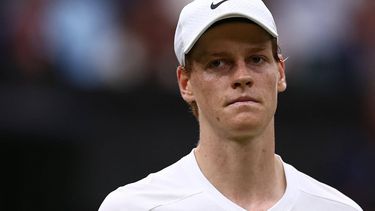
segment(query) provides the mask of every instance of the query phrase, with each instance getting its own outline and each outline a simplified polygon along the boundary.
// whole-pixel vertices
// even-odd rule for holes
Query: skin
[[[274,115],[276,110],[278,93],[286,90],[285,69],[283,59],[276,61],[273,56],[270,35],[256,24],[245,22],[230,22],[216,25],[207,30],[199,39],[192,50],[189,59],[191,63],[189,73],[181,65],[177,69],[177,74],[180,91],[183,98],[187,103],[195,101],[198,107],[200,134],[200,141],[195,151],[195,155],[199,166],[206,177],[220,192],[233,202],[247,210],[266,210],[273,206],[282,196],[286,187],[285,177],[281,161],[275,157]]]

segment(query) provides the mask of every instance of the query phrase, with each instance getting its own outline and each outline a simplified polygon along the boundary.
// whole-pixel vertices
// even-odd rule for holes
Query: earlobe
[[[191,89],[192,88],[190,82],[190,77],[186,70],[182,66],[178,66],[177,69],[177,76],[180,93],[182,97],[186,102],[190,103],[194,101],[194,97],[193,93]]]

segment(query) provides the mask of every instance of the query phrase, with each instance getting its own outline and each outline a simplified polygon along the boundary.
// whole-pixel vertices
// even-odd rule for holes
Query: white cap
[[[270,33],[273,37],[277,37],[278,35],[275,23],[272,14],[261,0],[194,0],[183,8],[180,14],[175,34],[174,47],[177,58],[181,65],[185,65],[185,56],[192,48],[196,42],[205,31],[217,21],[229,18],[240,17],[246,18],[254,22]]]

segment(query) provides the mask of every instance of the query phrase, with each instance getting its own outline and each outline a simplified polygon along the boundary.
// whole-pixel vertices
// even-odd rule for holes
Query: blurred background
[[[179,95],[175,74],[177,63],[173,49],[173,38],[179,12],[187,0],[3,0],[0,9],[0,157],[1,167],[0,210],[97,210],[106,195],[117,187],[140,179],[174,162],[191,151],[198,141],[198,129],[196,121]],[[375,2],[370,0],[283,0],[265,2],[273,13],[279,30],[281,50],[287,59],[288,90],[280,95],[278,112],[276,116],[277,152],[287,162],[304,172],[336,188],[352,198],[366,210],[375,210],[375,85]]]

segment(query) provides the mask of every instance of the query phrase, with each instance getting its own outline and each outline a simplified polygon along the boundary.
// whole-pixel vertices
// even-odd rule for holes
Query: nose
[[[253,84],[253,79],[251,75],[250,70],[245,66],[247,65],[238,65],[235,71],[234,72],[234,76],[233,81],[231,86],[233,89],[251,87]]]

